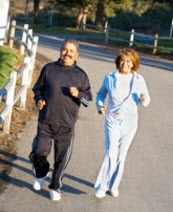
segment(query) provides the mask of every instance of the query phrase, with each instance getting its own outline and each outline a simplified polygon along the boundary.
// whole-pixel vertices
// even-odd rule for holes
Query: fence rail
[[[32,29],[29,29],[29,25],[25,23],[24,27],[16,25],[16,21],[14,20],[13,19],[11,26],[10,34],[9,43],[10,48],[13,48],[14,42],[16,40],[20,41],[21,45],[20,47],[21,55],[24,55],[26,50],[26,56],[24,57],[23,64],[17,71],[11,71],[9,77],[8,81],[3,87],[0,91],[0,104],[3,99],[6,95],[5,106],[0,113],[0,123],[2,123],[3,127],[4,128],[2,128],[5,133],[9,133],[11,120],[12,110],[15,103],[19,100],[19,108],[24,109],[25,109],[26,101],[27,91],[31,84],[34,65],[35,63],[35,58],[37,49],[38,41],[39,40],[38,36],[33,36],[33,32]],[[23,31],[22,39],[20,40],[16,39],[15,36],[15,30],[17,29]],[[17,91],[16,90],[16,85],[17,79],[18,81],[21,76],[21,84]]]
[[[158,49],[163,50],[172,51],[173,53],[173,48],[167,48],[159,46],[158,47],[158,42],[159,40],[164,41],[173,42],[171,39],[159,38],[157,33],[153,36],[135,32],[134,28],[130,31],[124,31],[116,29],[111,29],[107,24],[107,27],[99,27],[95,25],[87,24],[82,23],[82,36],[84,36],[85,29],[88,28],[101,29],[103,30],[105,34],[104,35],[92,36],[88,36],[88,37],[101,39],[101,38],[105,40],[103,41],[107,44],[109,40],[118,41],[129,43],[129,47],[131,47],[135,45],[139,45],[154,49],[153,50],[153,54],[155,54]],[[111,36],[110,32],[114,33],[118,33],[128,35],[130,36],[126,38],[117,37],[115,36]],[[144,43],[147,42],[153,42],[153,45],[149,43]]]

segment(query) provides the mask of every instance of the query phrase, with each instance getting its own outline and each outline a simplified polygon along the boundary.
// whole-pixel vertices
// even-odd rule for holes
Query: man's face
[[[73,65],[78,55],[77,49],[75,45],[72,43],[68,42],[68,44],[67,42],[62,50],[61,55],[61,59],[63,62],[65,66],[69,66]]]

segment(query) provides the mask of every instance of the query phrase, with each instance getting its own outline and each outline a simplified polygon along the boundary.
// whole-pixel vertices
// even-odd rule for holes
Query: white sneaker
[[[116,197],[120,196],[119,195],[119,190],[118,189],[114,191],[111,190],[110,192],[111,196]]]
[[[33,184],[33,188],[38,191],[41,190],[42,187],[45,179],[47,176],[46,176],[42,178],[37,178],[35,179]]]
[[[102,198],[106,196],[106,191],[105,190],[100,188],[101,189],[99,189],[95,192],[94,196],[98,198]]]
[[[59,201],[61,198],[61,192],[59,191],[57,191],[50,189],[49,193],[50,195],[50,199],[55,201]]]

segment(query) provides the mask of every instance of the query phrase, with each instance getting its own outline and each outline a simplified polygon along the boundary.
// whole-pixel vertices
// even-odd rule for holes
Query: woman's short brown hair
[[[132,70],[137,71],[139,68],[139,59],[138,55],[136,51],[130,48],[123,48],[115,59],[116,68],[119,69],[120,61],[122,56],[125,55],[129,57],[130,57],[131,60],[133,64]]]

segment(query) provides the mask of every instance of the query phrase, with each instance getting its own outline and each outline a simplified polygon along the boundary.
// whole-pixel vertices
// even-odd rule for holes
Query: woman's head
[[[137,52],[135,50],[128,48],[123,48],[115,59],[116,68],[119,69],[120,69],[122,59],[126,58],[127,59],[131,60],[132,64],[131,70],[137,71],[139,68],[139,58]]]

